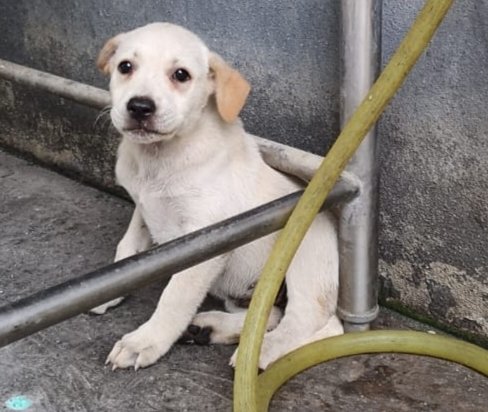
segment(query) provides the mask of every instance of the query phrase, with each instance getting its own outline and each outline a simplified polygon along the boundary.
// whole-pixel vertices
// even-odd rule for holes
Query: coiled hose
[[[330,190],[367,133],[377,120],[406,77],[429,42],[451,6],[454,0],[428,0],[400,45],[362,103],[349,120],[308,186],[276,242],[254,292],[241,336],[236,365],[234,385],[234,412],[250,412],[265,411],[274,392],[287,380],[304,369],[327,360],[355,354],[379,352],[400,352],[433,356],[461,363],[488,376],[488,351],[471,344],[450,338],[416,332],[384,331],[353,333],[316,342],[296,350],[271,366],[258,378],[258,359],[267,321],[272,306],[290,263],[299,245]]]

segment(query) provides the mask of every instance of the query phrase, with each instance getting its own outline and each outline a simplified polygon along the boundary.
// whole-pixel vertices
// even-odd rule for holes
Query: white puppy
[[[249,85],[238,72],[229,67],[219,56],[211,52],[197,36],[181,27],[166,23],[155,23],[117,36],[108,41],[99,55],[98,66],[104,73],[111,74],[112,121],[123,137],[119,150],[116,171],[118,181],[130,194],[136,206],[128,230],[117,247],[116,260],[141,252],[155,243],[160,244],[263,204],[295,191],[300,187],[295,182],[269,167],[262,159],[254,139],[246,133],[238,117],[249,91]],[[276,236],[271,235],[176,274],[165,288],[154,313],[148,321],[116,343],[107,360],[114,368],[143,367],[153,364],[183,335],[193,337],[196,342],[223,343],[237,343],[245,315],[242,302],[248,301]],[[342,326],[335,314],[338,286],[338,253],[336,232],[332,219],[326,214],[320,214],[308,232],[286,276],[287,304],[284,313],[275,305],[270,318],[261,353],[259,366],[263,368],[285,354],[302,345],[318,339],[343,333]],[[208,292],[224,300],[228,312],[214,311],[195,314]],[[120,300],[116,300],[95,309],[99,314]]]

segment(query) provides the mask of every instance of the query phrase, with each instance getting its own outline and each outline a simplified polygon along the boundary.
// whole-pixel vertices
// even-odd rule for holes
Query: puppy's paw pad
[[[209,345],[212,341],[211,336],[213,332],[213,328],[210,326],[206,326],[202,327],[192,324],[190,324],[179,340],[180,343],[194,343],[200,345]]]

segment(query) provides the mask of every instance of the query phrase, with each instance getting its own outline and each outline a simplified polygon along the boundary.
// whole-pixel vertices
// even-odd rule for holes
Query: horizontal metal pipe
[[[252,135],[259,145],[260,153],[267,164],[276,169],[290,175],[298,177],[305,182],[309,182],[321,164],[323,157],[286,145],[275,142],[258,136]]]
[[[59,96],[97,109],[101,109],[110,106],[111,102],[110,95],[108,91],[41,71],[0,59],[0,78],[45,91]],[[259,145],[263,158],[270,166],[281,171],[298,177],[304,181],[309,181],[322,161],[322,157],[311,153],[259,137],[253,136]]]
[[[231,250],[282,228],[299,198],[302,191],[284,197],[216,224],[161,245],[140,254],[128,258],[37,293],[13,303],[0,308],[0,347],[86,311],[98,305],[156,281],[169,280],[172,275],[184,269]],[[343,201],[348,201],[357,194],[357,188],[346,179],[339,182],[326,200],[324,207],[329,207]]]
[[[0,78],[37,88],[97,109],[101,109],[110,105],[110,94],[104,90],[65,78],[0,59]]]

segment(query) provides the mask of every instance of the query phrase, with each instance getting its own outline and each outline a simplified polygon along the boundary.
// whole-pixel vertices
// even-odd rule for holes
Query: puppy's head
[[[112,100],[111,116],[114,125],[120,132],[137,143],[149,143],[171,139],[175,136],[191,129],[198,121],[211,96],[215,96],[216,107],[223,120],[230,123],[235,121],[246,100],[250,87],[243,77],[223,61],[218,55],[211,53],[205,45],[196,35],[181,27],[167,23],[154,23],[129,32],[120,34],[108,41],[102,49],[97,60],[97,66],[102,72],[111,76],[110,89]]]

